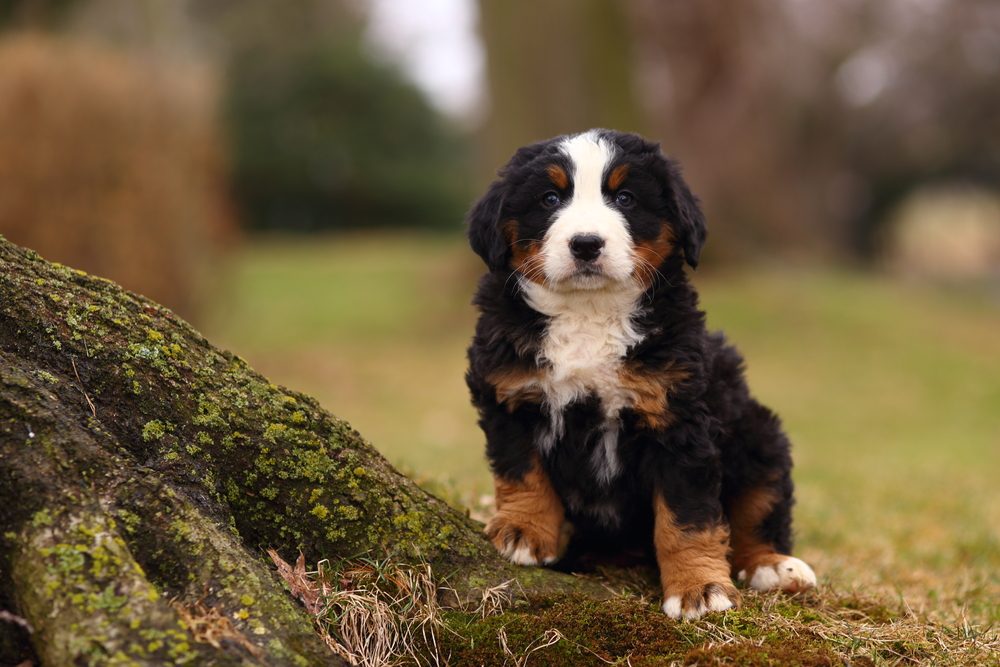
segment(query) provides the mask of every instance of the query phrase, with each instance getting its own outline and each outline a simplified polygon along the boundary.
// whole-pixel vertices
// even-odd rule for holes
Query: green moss
[[[329,509],[325,506],[321,504],[317,504],[310,511],[311,514],[322,520],[329,516]]]
[[[46,529],[23,543],[33,545],[33,555],[24,554],[36,580],[32,597],[26,604],[44,606],[46,616],[69,622],[76,629],[59,649],[68,655],[85,656],[96,650],[117,655],[121,664],[130,664],[138,660],[157,662],[189,663],[198,656],[191,650],[186,632],[157,624],[174,616],[161,605],[158,592],[146,582],[144,573],[132,559],[122,540],[115,533],[115,521],[85,515],[51,518]],[[143,641],[137,641],[121,634],[121,627],[129,628]]]
[[[337,512],[339,516],[348,521],[355,521],[360,518],[360,512],[354,507],[350,505],[337,505]]]
[[[47,383],[51,385],[55,385],[59,383],[59,380],[52,374],[47,371],[43,370],[34,371],[38,377]]]
[[[144,424],[141,435],[143,441],[148,442],[159,440],[167,433],[169,427],[159,420],[152,420]]]
[[[287,425],[280,423],[271,423],[265,428],[263,435],[264,439],[272,443],[276,443],[283,438],[288,429]]]
[[[51,526],[53,522],[50,512],[46,509],[42,509],[34,514],[31,520],[32,527],[42,527]]]
[[[116,512],[117,518],[127,533],[136,533],[140,528],[142,521],[138,515],[126,509],[121,509]]]

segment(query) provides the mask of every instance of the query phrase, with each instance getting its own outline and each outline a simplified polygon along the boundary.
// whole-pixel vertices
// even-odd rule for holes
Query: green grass
[[[696,279],[712,328],[722,328],[747,356],[752,390],[782,416],[795,445],[798,553],[815,566],[825,586],[900,601],[925,618],[947,623],[995,624],[1000,618],[1000,497],[996,482],[1000,468],[1000,305],[994,296],[895,283],[873,275],[822,268],[766,269],[698,274]],[[482,439],[464,385],[465,350],[475,319],[469,302],[481,266],[460,240],[389,236],[257,241],[238,252],[203,331],[214,341],[234,350],[273,380],[317,396],[333,413],[348,419],[392,461],[418,478],[443,486],[474,507],[492,488],[482,452]]]

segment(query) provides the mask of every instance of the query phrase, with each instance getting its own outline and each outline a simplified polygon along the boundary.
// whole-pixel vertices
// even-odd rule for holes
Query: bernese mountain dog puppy
[[[751,397],[744,378],[743,359],[720,333],[708,333],[696,292],[686,277],[684,263],[696,268],[706,236],[705,219],[678,166],[654,144],[636,135],[600,129],[532,144],[518,150],[468,215],[468,241],[487,266],[474,300],[480,314],[469,354],[467,381],[486,439],[486,452],[495,480],[496,512],[485,531],[500,552],[519,565],[554,564],[568,547],[608,551],[647,548],[659,567],[665,613],[690,620],[739,602],[731,575],[756,590],[802,591],[817,584],[811,567],[790,555],[792,491],[790,445],[775,414]]]

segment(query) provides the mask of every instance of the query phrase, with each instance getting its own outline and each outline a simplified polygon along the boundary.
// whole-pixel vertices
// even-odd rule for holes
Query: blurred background
[[[463,242],[462,214],[514,149],[528,142],[597,126],[642,132],[680,160],[709,215],[710,239],[697,281],[712,326],[726,329],[746,353],[754,391],[783,415],[797,448],[800,549],[833,583],[899,592],[932,614],[997,622],[1000,596],[1000,503],[995,482],[1000,460],[1000,7],[994,0],[764,0],[676,2],[653,0],[424,0],[0,0],[0,234],[49,258],[106,276],[169,306],[276,381],[309,393],[352,423],[399,467],[476,513],[488,506],[491,484],[462,377],[474,315],[468,303],[482,267]]]

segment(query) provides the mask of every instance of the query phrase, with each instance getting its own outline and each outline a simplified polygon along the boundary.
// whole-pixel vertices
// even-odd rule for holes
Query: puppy
[[[696,268],[706,236],[705,219],[677,164],[640,136],[606,130],[593,130],[519,148],[468,216],[468,241],[488,267],[474,299],[480,315],[469,353],[468,385],[486,437],[486,452],[495,480],[497,512],[485,530],[497,549],[517,565],[554,564],[563,554],[571,531],[574,546],[615,550],[643,546],[655,552],[663,591],[662,611],[675,618],[692,619],[734,606],[739,599],[731,575],[757,590],[803,591],[817,584],[812,568],[790,554],[792,492],[790,445],[776,416],[749,395],[742,358],[720,333],[709,333],[683,264]]]

